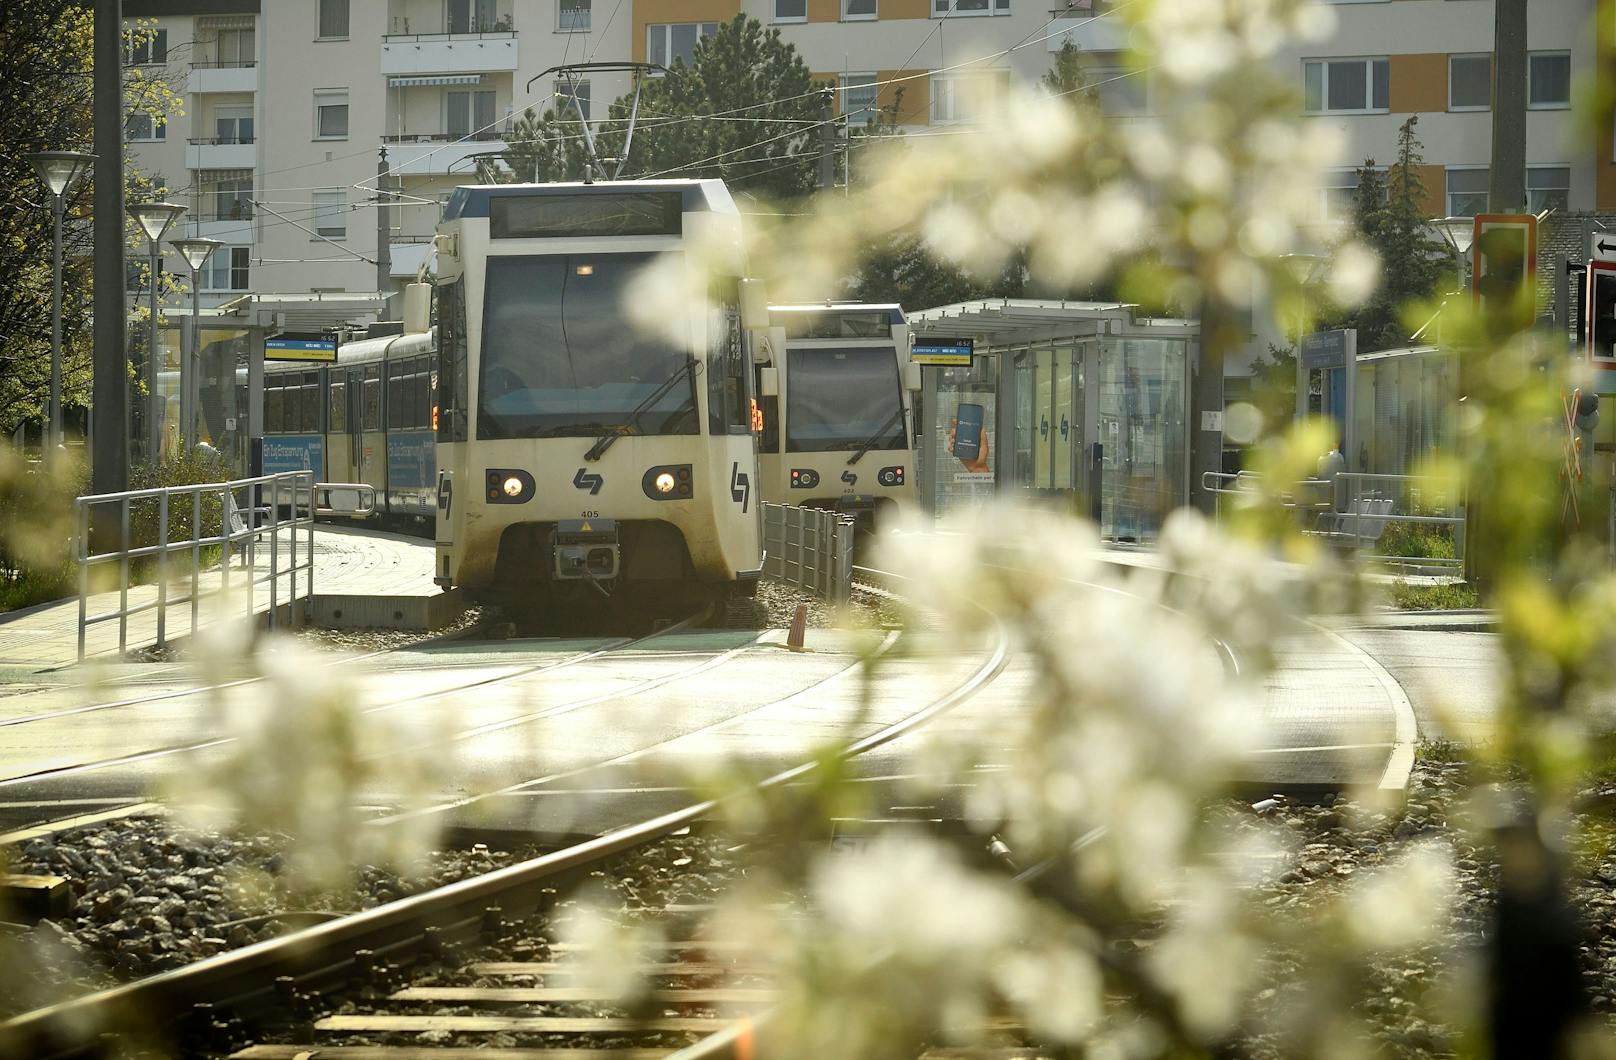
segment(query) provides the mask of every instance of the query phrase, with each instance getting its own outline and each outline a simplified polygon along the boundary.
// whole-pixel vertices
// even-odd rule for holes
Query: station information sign
[[[337,358],[337,341],[334,336],[320,335],[301,335],[285,334],[265,340],[265,361],[335,362]]]
[[[967,367],[971,365],[974,352],[974,340],[970,338],[917,338],[913,340],[911,347],[911,360],[917,364],[930,366]]]

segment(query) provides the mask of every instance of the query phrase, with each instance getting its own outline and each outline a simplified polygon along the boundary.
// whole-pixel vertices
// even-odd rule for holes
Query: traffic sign
[[[1499,309],[1512,303],[1522,288],[1535,284],[1537,264],[1537,218],[1531,214],[1481,214],[1474,217],[1471,249],[1473,302],[1481,307]]]
[[[1601,368],[1616,368],[1616,261],[1591,261],[1588,266],[1584,299],[1588,356],[1594,365]]]
[[[1590,235],[1589,252],[1590,259],[1601,261],[1616,261],[1616,233],[1606,232],[1595,232]]]

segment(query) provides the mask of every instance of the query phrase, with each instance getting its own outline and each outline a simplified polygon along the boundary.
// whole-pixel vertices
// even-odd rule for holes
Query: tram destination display
[[[335,336],[316,334],[292,334],[288,333],[265,340],[264,360],[269,361],[337,362],[337,341]]]
[[[970,338],[947,339],[917,338],[912,342],[911,357],[913,363],[929,366],[960,367],[970,367],[974,352],[974,340]]]

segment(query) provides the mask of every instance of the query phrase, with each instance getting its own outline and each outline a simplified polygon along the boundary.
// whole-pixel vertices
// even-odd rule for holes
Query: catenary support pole
[[[158,364],[159,352],[159,283],[161,268],[161,248],[158,240],[152,239],[150,243],[149,310],[149,342],[145,372],[148,391],[147,412],[148,420],[146,460],[154,467],[161,463],[161,442],[164,423],[163,400],[159,386]]]
[[[94,140],[96,153],[94,203],[94,270],[92,492],[99,494],[124,492],[128,483],[129,415],[127,380],[123,163],[122,49],[122,0],[96,0],[94,32]],[[116,527],[116,521],[103,509],[93,528],[98,539]]]
[[[377,216],[378,220],[377,235],[377,292],[382,299],[386,299],[391,287],[391,205],[392,197],[388,189],[390,177],[387,149],[382,145],[379,155],[377,189],[378,203]]]
[[[820,149],[816,182],[817,188],[823,191],[833,190],[835,183],[835,150],[837,137],[834,121],[834,92],[827,88],[821,94],[820,122]]]

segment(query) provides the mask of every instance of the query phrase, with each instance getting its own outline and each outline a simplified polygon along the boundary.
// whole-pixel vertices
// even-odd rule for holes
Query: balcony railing
[[[250,60],[192,61],[189,66],[193,69],[255,68],[257,64],[255,59]]]
[[[447,31],[436,32],[383,34],[383,41],[387,43],[412,43],[509,39],[516,36],[514,29],[508,25],[500,26],[496,23],[487,29],[471,31]]]
[[[195,138],[189,138],[187,142],[192,145],[250,145],[255,143],[255,136],[250,134],[244,135],[240,134],[233,136]]]
[[[508,134],[508,129],[496,127],[457,133],[448,132],[389,135],[383,137],[384,142],[404,144],[419,143],[447,143],[459,141],[502,141]]]

